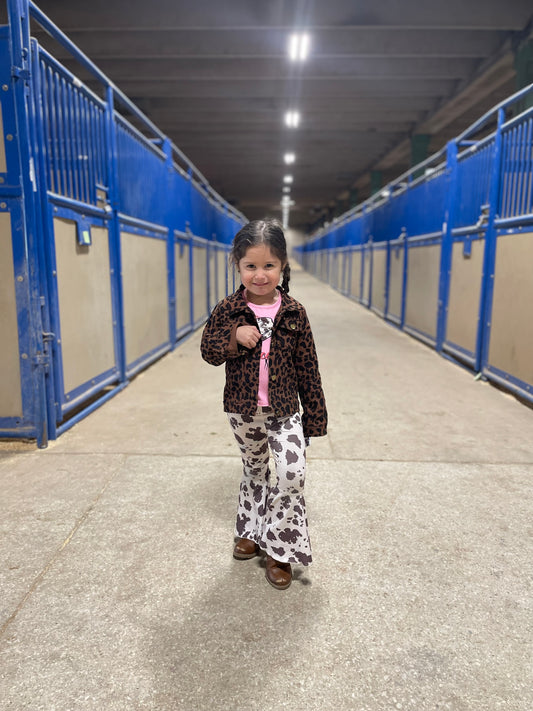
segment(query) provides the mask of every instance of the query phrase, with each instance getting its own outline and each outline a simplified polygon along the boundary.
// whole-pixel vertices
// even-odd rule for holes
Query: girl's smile
[[[280,281],[281,273],[285,265],[271,251],[264,243],[248,248],[244,257],[239,261],[237,266],[242,282],[246,289],[248,298],[252,303],[261,304],[275,303],[278,297],[277,287]]]

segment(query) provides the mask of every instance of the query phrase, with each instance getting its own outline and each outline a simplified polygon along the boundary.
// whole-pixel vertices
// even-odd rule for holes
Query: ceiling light
[[[300,120],[300,113],[297,111],[288,111],[285,115],[285,122],[287,126],[291,128],[295,128],[299,126]]]
[[[287,164],[291,164],[295,162],[295,154],[293,153],[288,153],[284,154],[284,162]]]
[[[285,175],[283,179],[284,183],[291,184],[293,181],[293,176],[291,175]]]
[[[289,46],[288,50],[290,59],[293,61],[303,61],[308,57],[310,39],[308,34],[302,33],[293,33],[289,39]]]

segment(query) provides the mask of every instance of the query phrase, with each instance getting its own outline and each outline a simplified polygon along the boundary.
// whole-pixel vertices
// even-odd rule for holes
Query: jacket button
[[[294,330],[296,329],[296,325],[293,323],[291,323],[290,326],[291,329]]]
[[[272,375],[271,377],[271,381],[275,381],[276,379],[276,375]]]

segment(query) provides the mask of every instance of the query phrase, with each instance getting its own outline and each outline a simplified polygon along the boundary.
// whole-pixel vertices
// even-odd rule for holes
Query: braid
[[[283,277],[281,287],[284,292],[287,293],[289,292],[290,270],[291,272],[288,262],[287,263],[282,271]]]

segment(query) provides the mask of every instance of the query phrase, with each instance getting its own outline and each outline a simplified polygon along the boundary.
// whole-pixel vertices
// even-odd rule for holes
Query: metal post
[[[168,229],[167,242],[167,263],[168,285],[168,299],[169,335],[170,339],[171,349],[175,349],[176,339],[176,288],[175,265],[175,243],[174,230],[176,223],[174,201],[168,200],[166,213],[166,225]],[[166,157],[165,165],[167,174],[167,194],[170,195],[174,194],[173,188],[174,170],[172,156],[172,146],[169,139],[165,137],[162,147]]]
[[[30,125],[31,115],[31,69],[29,25],[29,0],[8,0],[8,10],[11,50],[11,77],[17,122],[17,140],[20,165],[20,192],[17,196],[21,204],[23,223],[21,233],[25,249],[25,261],[16,277],[18,284],[27,284],[24,290],[28,293],[29,308],[26,317],[27,338],[30,352],[21,354],[25,361],[21,367],[21,385],[24,400],[29,401],[24,395],[31,392],[31,412],[24,412],[25,418],[29,415],[35,427],[38,447],[43,448],[48,445],[48,413],[45,378],[48,361],[43,338],[43,328],[41,316],[41,277],[37,230],[36,207],[36,197],[37,187],[35,174],[34,141],[35,132]]]
[[[449,182],[448,189],[448,198],[442,234],[440,268],[436,338],[436,351],[441,353],[446,334],[449,293],[451,270],[451,258],[453,247],[453,230],[455,223],[455,216],[459,190],[458,180],[457,143],[452,140],[447,144],[447,169]]]
[[[491,320],[497,240],[497,235],[495,223],[498,216],[501,182],[502,148],[503,144],[502,127],[505,121],[505,111],[501,107],[498,112],[498,120],[495,138],[495,149],[490,188],[489,199],[490,204],[487,228],[485,236],[485,248],[483,264],[483,273],[481,289],[480,310],[476,343],[476,357],[475,368],[477,372],[482,372],[488,364],[488,359],[490,342]]]
[[[111,273],[111,279],[113,299],[114,321],[114,339],[119,372],[120,383],[126,382],[126,370],[127,366],[126,357],[125,327],[124,322],[122,280],[122,269],[119,215],[120,207],[118,177],[118,161],[116,127],[114,121],[114,100],[113,87],[106,85],[106,118],[105,127],[108,150],[107,155],[107,168],[109,183],[109,194],[108,198],[111,211],[111,217],[109,225],[110,241]]]

